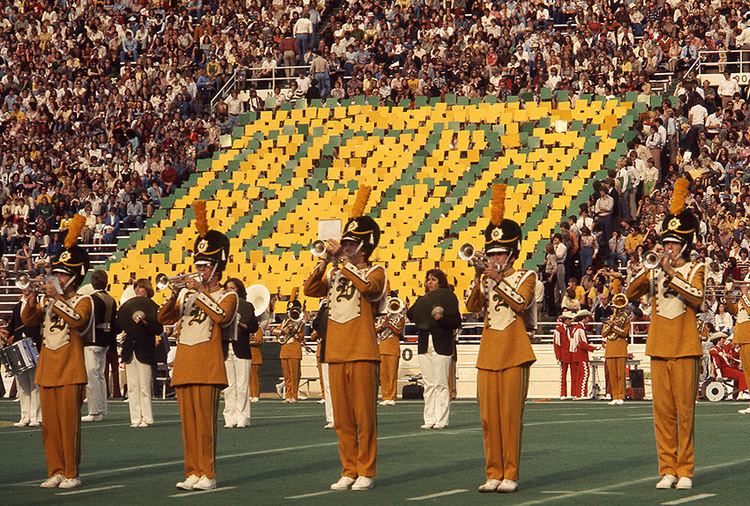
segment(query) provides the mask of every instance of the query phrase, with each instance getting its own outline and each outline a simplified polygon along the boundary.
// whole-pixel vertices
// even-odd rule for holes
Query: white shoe
[[[75,477],[77,478],[67,478],[63,479],[61,483],[59,484],[58,488],[65,489],[70,489],[79,487],[82,484],[79,478]]]
[[[251,403],[254,403],[259,402],[259,398],[257,397],[252,397],[250,400]]]
[[[237,426],[236,424],[227,422],[224,426],[226,428],[235,428]]]
[[[562,401],[567,400],[567,397],[565,396],[560,396],[559,400],[560,399]]]
[[[200,478],[198,482],[193,485],[193,490],[212,490],[217,488],[217,483],[215,479],[210,479],[205,475]]]
[[[99,414],[90,414],[81,417],[81,421],[86,422],[98,422],[103,420],[103,415]]]
[[[334,429],[334,424],[331,422],[324,424],[324,429]]]
[[[478,492],[483,493],[496,492],[501,483],[501,480],[493,479],[488,479],[486,482],[478,487]]]
[[[236,428],[244,428],[248,427],[249,423],[238,423],[236,426]]]
[[[388,401],[388,405],[390,406],[394,406],[396,405],[396,401],[392,399]]]
[[[688,489],[692,489],[692,479],[688,477],[680,477],[675,487],[677,489],[681,489],[683,490]]]
[[[57,488],[60,484],[65,479],[63,475],[57,474],[50,477],[39,485],[42,488]]]
[[[434,424],[424,423],[426,424],[421,425],[420,428],[426,430],[432,429],[434,426]]]
[[[194,486],[201,478],[196,475],[191,475],[183,481],[176,484],[176,487],[183,490],[192,490]]]
[[[389,401],[387,400],[383,400],[378,403],[381,406],[385,406],[389,405]]]
[[[28,426],[31,427],[38,427],[42,424],[38,421],[31,421]]]
[[[352,490],[356,491],[360,491],[372,489],[374,486],[374,478],[367,477],[363,476],[359,476],[354,483],[351,488]]]
[[[150,426],[145,421],[141,421],[138,425],[139,428],[144,428]]]
[[[750,414],[750,406],[749,408],[738,410],[738,413],[741,414]]]
[[[330,487],[331,490],[347,490],[352,487],[356,480],[353,478],[345,476],[342,476],[337,482],[333,483]]]
[[[28,426],[30,422],[20,421],[13,424],[15,427],[19,427],[19,428]]]
[[[140,422],[135,422],[137,423],[133,423],[129,426],[132,428],[139,428],[140,426]]]
[[[624,405],[624,401],[623,399],[619,399],[615,401],[615,404],[618,405]]]
[[[446,424],[436,424],[431,428],[438,430],[446,429],[449,426]]]
[[[616,405],[617,403],[616,399],[611,401],[606,404],[611,405]]]
[[[325,399],[320,399],[316,402],[319,404],[325,404]]]
[[[501,493],[511,493],[516,491],[518,487],[518,483],[515,481],[507,479],[504,479],[497,488],[497,491]]]
[[[289,399],[288,402],[294,404],[292,403],[297,403],[297,399]]]
[[[665,474],[661,479],[656,485],[656,489],[668,489],[672,488],[676,484],[678,480],[676,476],[669,474]]]

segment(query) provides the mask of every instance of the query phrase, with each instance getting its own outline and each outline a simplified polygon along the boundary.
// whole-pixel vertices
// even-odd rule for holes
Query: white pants
[[[443,426],[448,425],[450,406],[450,392],[448,380],[450,366],[452,359],[451,355],[446,356],[432,352],[417,355],[425,384],[424,398],[425,402],[424,409],[424,424]]]
[[[106,363],[107,346],[85,346],[84,351],[85,366],[88,378],[87,390],[88,406],[88,415],[107,415],[107,393],[105,380],[104,376]]]
[[[321,366],[323,380],[324,386],[324,395],[325,403],[324,403],[326,422],[329,423],[334,423],[332,400],[330,389],[329,372],[329,368],[328,363],[322,363]]]
[[[21,415],[20,422],[28,424],[29,423],[41,422],[41,415],[39,393],[39,387],[34,383],[35,372],[34,368],[15,376],[20,404]]]
[[[250,411],[249,380],[251,360],[237,358],[230,345],[227,357],[225,361],[225,366],[228,383],[228,387],[223,390],[225,406],[223,414],[226,425],[246,426],[250,424],[251,413]]]
[[[128,399],[131,424],[138,424],[142,422],[149,424],[153,424],[152,401],[152,365],[140,363],[134,355],[132,361],[125,365],[128,393]]]

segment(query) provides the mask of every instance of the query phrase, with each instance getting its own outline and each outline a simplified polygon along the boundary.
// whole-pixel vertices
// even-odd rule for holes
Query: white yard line
[[[54,495],[58,496],[62,496],[77,495],[108,490],[123,488],[126,486],[124,485],[110,485],[112,486],[107,486],[92,488],[82,489],[73,491],[57,493]]]
[[[455,489],[441,492],[428,495],[408,498],[407,500],[412,501],[418,501],[430,499],[457,494],[465,492],[468,492],[468,489]]]
[[[708,498],[716,496],[716,494],[712,494],[704,493],[675,500],[661,503],[661,505],[676,505],[683,504]]]
[[[210,490],[193,491],[181,493],[170,495],[167,497],[174,498],[193,497],[193,496],[211,493],[219,492],[236,489],[237,487],[231,486],[233,487],[221,487]]]
[[[335,492],[332,490],[325,490],[327,491],[322,491],[304,494],[286,497],[284,498],[287,499],[300,499],[318,496],[329,494]]]

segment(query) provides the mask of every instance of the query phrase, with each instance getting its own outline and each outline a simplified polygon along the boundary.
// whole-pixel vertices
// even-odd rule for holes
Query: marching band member
[[[222,344],[222,328],[234,321],[238,299],[236,293],[223,291],[219,283],[228,259],[229,241],[225,235],[215,230],[209,230],[206,220],[205,201],[195,201],[193,205],[198,233],[194,248],[194,260],[198,275],[186,277],[184,289],[175,289],[165,304],[159,309],[158,320],[165,325],[178,324],[175,331],[177,346],[173,369],[172,384],[175,388],[182,425],[182,434],[184,449],[184,480],[175,485],[184,490],[207,490],[216,488],[215,465],[217,415],[221,390],[227,386],[227,378],[224,364]]]
[[[301,303],[296,298],[296,287],[293,292],[287,307],[287,318],[276,328],[272,332],[278,338],[281,345],[279,357],[281,362],[284,381],[284,403],[296,403],[298,399],[299,386],[301,373],[302,345],[304,338],[304,320]],[[299,321],[294,320],[288,315],[298,315]]]
[[[324,405],[326,421],[325,429],[334,429],[334,417],[330,389],[329,369],[328,364],[324,361],[327,325],[329,313],[328,308],[328,300],[322,298],[318,312],[312,323],[312,338],[318,341],[316,356],[318,363],[321,384],[322,398]]]
[[[469,312],[478,312],[485,309],[485,322],[477,360],[479,401],[485,452],[487,481],[479,487],[479,492],[515,492],[518,485],[523,410],[528,391],[529,370],[535,358],[524,321],[524,313],[535,301],[536,272],[524,270],[516,271],[512,266],[520,248],[521,228],[516,222],[504,218],[505,185],[493,185],[491,220],[485,231],[485,253],[489,259],[485,266],[475,264],[476,274],[466,305]]]
[[[568,391],[567,387],[568,371],[570,371],[571,385],[571,398],[574,393],[574,374],[572,364],[572,356],[570,348],[570,341],[572,333],[572,320],[576,314],[566,309],[560,316],[558,323],[553,332],[553,346],[556,358],[561,370],[560,387],[560,400],[568,399]]]
[[[250,343],[251,359],[250,379],[249,383],[250,393],[250,403],[259,402],[261,387],[260,374],[263,362],[262,346],[264,342],[264,330],[270,318],[264,318],[258,329],[254,334]]]
[[[398,374],[400,354],[400,341],[403,337],[406,319],[403,312],[391,315],[386,313],[378,318],[376,329],[378,336],[379,349],[381,361],[380,366],[380,384],[382,400],[379,404],[385,406],[392,406],[396,404]],[[393,290],[389,297],[397,297],[397,293]]]
[[[36,372],[35,380],[40,387],[40,398],[43,418],[42,431],[49,477],[40,486],[44,488],[57,488],[69,489],[82,485],[78,475],[78,468],[80,461],[80,412],[87,378],[84,360],[84,341],[91,331],[93,304],[90,297],[76,293],[90,265],[88,253],[77,244],[78,235],[85,224],[85,217],[76,214],[71,223],[62,250],[52,261],[52,277],[45,286],[47,310],[33,297],[29,298],[21,314],[22,323],[27,326],[35,326],[42,322],[43,345]]]
[[[84,356],[87,373],[87,394],[88,414],[82,417],[83,422],[95,422],[102,421],[107,412],[107,389],[105,371],[108,350],[116,346],[116,336],[117,332],[115,323],[117,310],[117,303],[106,291],[108,280],[106,271],[98,269],[92,272],[91,279],[91,285],[94,291],[91,295],[93,305],[93,341],[84,345]]]
[[[224,340],[223,345],[228,385],[223,392],[225,405],[223,413],[226,428],[243,428],[250,424],[250,391],[249,393],[251,360],[250,341],[250,336],[258,330],[258,324],[253,305],[246,300],[247,294],[244,284],[238,278],[229,278],[224,285],[224,291],[237,293],[238,299],[237,315],[232,330],[234,339]]]
[[[651,359],[654,422],[660,478],[657,489],[691,489],[694,472],[694,412],[698,386],[699,369],[702,352],[697,327],[696,315],[703,301],[704,264],[688,261],[698,223],[693,214],[684,209],[688,181],[682,178],[676,181],[669,212],[662,222],[661,241],[665,247],[657,268],[642,270],[627,288],[626,295],[630,301],[636,301],[643,295],[651,292],[651,323],[648,331],[646,353]]]
[[[13,425],[17,427],[38,427],[41,422],[41,414],[39,386],[35,382],[36,367],[15,376],[21,413],[20,420]],[[21,315],[28,302],[32,297],[37,301],[37,295],[30,285],[22,289],[22,298],[14,305],[9,323],[7,328],[0,329],[0,338],[9,345],[26,338],[31,338],[37,351],[41,351],[42,341],[39,325],[33,326],[25,326],[21,319]]]
[[[154,291],[149,279],[143,278],[138,280],[133,284],[135,297],[124,303],[118,315],[118,326],[124,329],[125,334],[122,350],[122,361],[125,365],[128,393],[128,398],[131,427],[136,428],[143,428],[153,424],[152,397],[153,384],[152,379],[153,368],[156,364],[156,339],[163,331],[163,325],[156,320],[158,307],[153,300]],[[142,304],[139,309],[130,316],[135,325],[130,325],[124,321],[129,311],[130,304]]]
[[[580,400],[589,398],[588,389],[588,384],[590,376],[590,369],[589,352],[600,349],[588,343],[586,328],[587,324],[594,318],[590,311],[584,309],[575,314],[572,332],[570,346],[572,366],[572,392],[575,399]]]
[[[324,359],[329,365],[330,386],[340,458],[343,468],[341,478],[330,487],[334,490],[368,490],[374,486],[377,447],[376,426],[377,373],[379,357],[375,327],[375,314],[382,312],[379,307],[383,304],[387,283],[385,269],[379,265],[371,265],[370,258],[380,239],[380,230],[376,222],[368,216],[362,216],[370,191],[369,187],[361,186],[340,243],[334,240],[328,241],[326,248],[328,255],[321,260],[305,283],[304,294],[311,297],[329,297],[329,312]],[[327,269],[331,256],[335,259],[333,270]]]
[[[612,398],[609,405],[624,405],[626,377],[626,361],[628,354],[627,347],[631,321],[627,308],[628,302],[627,297],[622,293],[617,293],[611,301],[616,311],[602,329],[602,336],[604,340],[605,352],[605,364],[611,388]]]
[[[739,284],[741,295],[738,300],[734,301],[727,297],[727,310],[736,317],[736,321],[734,331],[734,342],[739,348],[739,354],[745,380],[745,384],[750,384],[750,297],[747,284]],[[738,410],[739,414],[750,414],[750,407]]]
[[[443,307],[437,306],[432,311],[431,318],[428,319],[429,328],[418,328],[418,358],[425,386],[424,395],[423,424],[421,429],[443,429],[448,426],[450,411],[450,400],[449,377],[450,365],[453,359],[454,333],[461,325],[461,316],[456,312],[446,313]],[[430,269],[426,274],[425,285],[426,293],[432,292],[440,288],[445,289],[452,299],[453,307],[458,307],[458,302],[444,272],[439,269]],[[406,312],[410,320],[415,321],[415,310],[418,306],[419,300]]]

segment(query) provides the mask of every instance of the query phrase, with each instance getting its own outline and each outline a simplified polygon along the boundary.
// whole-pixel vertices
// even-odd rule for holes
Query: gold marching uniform
[[[478,393],[485,451],[487,483],[479,489],[483,492],[497,491],[512,492],[516,490],[519,473],[523,411],[528,391],[530,367],[536,359],[526,329],[524,313],[535,301],[536,275],[534,271],[521,270],[516,271],[511,267],[501,273],[502,278],[498,283],[484,274],[472,288],[465,306],[470,313],[485,310],[485,319],[476,366],[478,370]],[[520,226],[512,220],[503,219],[505,185],[493,185],[493,216],[485,232],[485,254],[508,253],[510,262],[517,255],[521,236]],[[497,479],[503,483],[494,484]]]
[[[259,328],[254,335],[251,341],[251,354],[250,387],[250,395],[251,399],[256,399],[260,397],[261,386],[260,379],[260,373],[263,363],[262,347],[264,340],[263,329]]]
[[[285,390],[285,401],[297,402],[300,380],[302,353],[302,340],[304,340],[304,326],[300,326],[296,334],[288,339],[285,343],[281,345],[279,357],[280,359],[283,373]],[[285,320],[281,326],[282,330],[286,326],[290,324],[290,320]]]
[[[405,316],[401,315],[395,324],[391,323],[388,316],[383,316],[383,326],[391,330],[392,334],[383,340],[379,340],[380,364],[380,378],[381,396],[383,401],[396,401],[397,397],[397,386],[400,352],[400,340],[403,335],[406,321]]]
[[[696,317],[704,298],[704,264],[685,260],[681,257],[672,264],[676,274],[671,278],[660,268],[641,271],[627,288],[626,295],[632,302],[651,292],[651,321],[647,337],[646,354],[651,357],[652,392],[655,433],[660,474],[664,478],[657,488],[670,488],[678,476],[691,484],[679,488],[691,488],[694,471],[694,413],[702,351]],[[684,209],[684,198],[687,191],[687,180],[677,180],[669,213],[663,220],[661,242],[679,242],[688,253],[698,224],[694,216]]]
[[[739,346],[739,353],[744,375],[749,386],[750,384],[750,296],[743,294],[737,301],[727,300],[727,310],[736,317],[733,339],[734,344]],[[740,410],[742,414],[750,414],[750,409]]]
[[[612,315],[602,331],[605,345],[605,365],[609,381],[613,401],[624,401],[625,397],[626,371],[626,362],[628,355],[628,340],[631,320],[624,308],[627,304],[627,299],[624,294],[618,293],[613,298],[613,304],[616,308],[616,312]]]
[[[81,457],[80,409],[82,405],[87,378],[84,360],[84,341],[92,326],[93,303],[90,297],[75,293],[74,288],[80,285],[90,265],[88,253],[75,243],[85,220],[82,216],[76,214],[65,241],[65,247],[52,262],[52,275],[63,274],[71,276],[70,284],[63,300],[46,298],[47,311],[33,295],[23,307],[21,314],[22,323],[27,326],[41,326],[43,343],[35,373],[35,381],[40,387],[40,400],[42,416],[42,433],[49,479],[41,486],[45,488],[72,488],[80,485],[78,469]]]
[[[328,297],[329,312],[323,361],[329,364],[329,382],[342,471],[339,483],[349,481],[344,487],[358,488],[358,481],[372,488],[371,478],[375,477],[377,445],[376,418],[377,376],[379,356],[375,326],[375,316],[384,297],[387,284],[386,274],[383,266],[366,263],[355,265],[346,260],[339,268],[327,269],[327,261],[321,261],[304,284],[304,294],[309,297]],[[355,242],[365,249],[367,259],[377,245],[381,231],[373,219],[361,214],[370,191],[367,187],[360,187],[352,215],[345,227],[341,240]],[[354,478],[360,478],[352,485]]]
[[[208,291],[180,290],[178,296],[172,296],[158,311],[157,320],[164,325],[176,324],[175,334],[177,345],[171,386],[175,387],[181,421],[184,450],[184,471],[186,482],[178,484],[178,488],[193,488],[192,477],[215,480],[215,461],[218,406],[221,390],[228,385],[222,346],[223,328],[233,322],[237,311],[238,301],[237,294],[217,286]],[[207,231],[200,225],[206,214],[198,200],[194,205],[198,222],[199,237],[196,242],[194,260],[196,265],[209,264],[221,272],[225,266],[229,244],[227,237],[214,230]]]

